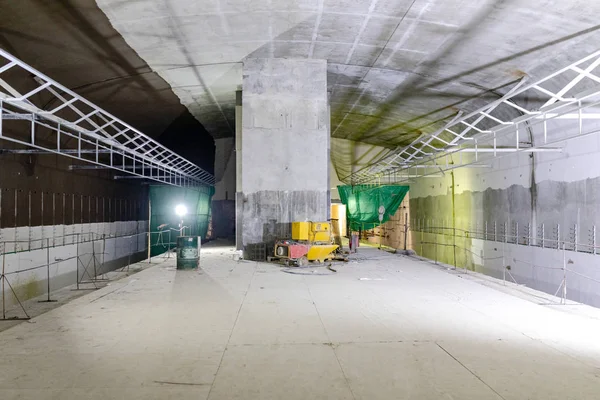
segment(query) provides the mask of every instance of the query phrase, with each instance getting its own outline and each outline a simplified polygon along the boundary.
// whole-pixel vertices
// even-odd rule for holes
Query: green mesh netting
[[[181,218],[175,214],[176,205],[186,205],[187,213],[183,218],[186,235],[206,237],[209,223],[211,208],[211,199],[214,193],[214,187],[208,186],[188,188],[160,185],[150,185],[151,213],[151,255],[154,256],[162,253],[173,247],[179,234],[178,229]],[[168,224],[159,231],[158,227],[164,224]]]
[[[374,186],[370,185],[358,185],[352,186],[346,185],[337,187],[342,203],[346,205],[347,221],[350,230],[355,231],[375,228],[380,224],[379,217],[379,207],[384,205],[385,209],[382,222],[386,223],[397,210],[409,189],[409,186],[391,185]]]

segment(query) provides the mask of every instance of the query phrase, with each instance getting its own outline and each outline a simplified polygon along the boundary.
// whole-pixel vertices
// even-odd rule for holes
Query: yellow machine
[[[292,222],[292,240],[315,242],[331,242],[331,226],[329,222]]]
[[[288,263],[294,263],[298,265],[303,265],[310,261],[318,261],[322,262],[326,260],[332,259],[336,256],[332,253],[338,248],[338,245],[332,244],[331,225],[329,222],[292,222],[292,240],[280,240],[275,245],[274,254],[276,258],[283,259]]]

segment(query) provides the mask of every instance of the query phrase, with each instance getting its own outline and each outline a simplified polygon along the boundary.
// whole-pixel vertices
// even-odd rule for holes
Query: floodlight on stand
[[[179,225],[180,236],[184,236],[184,227],[183,218],[187,213],[187,208],[184,204],[180,204],[175,207],[175,212],[181,219],[181,221]]]
[[[181,204],[180,204],[175,207],[175,213],[180,217],[182,217],[186,215],[187,213],[187,208],[185,205]]]

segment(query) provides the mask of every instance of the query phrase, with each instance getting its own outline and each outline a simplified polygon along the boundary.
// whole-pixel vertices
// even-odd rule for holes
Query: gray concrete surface
[[[114,29],[104,12],[98,7],[95,0],[81,0],[62,2],[40,2],[36,0],[25,0],[17,2],[1,2],[0,14],[6,16],[0,22],[3,34],[0,40],[0,47],[73,90],[155,139],[179,116],[185,112],[185,108],[171,90],[169,84],[151,69]],[[24,93],[38,86],[33,79],[25,76],[18,86]],[[92,173],[88,171],[88,175],[101,177],[106,174]],[[140,96],[140,90],[146,94]],[[42,104],[48,99],[43,99]]]
[[[76,0],[54,6],[31,0],[3,3],[0,12],[4,16],[2,46],[72,88],[76,89],[143,131],[156,137],[182,110],[182,104],[216,137],[233,137],[235,128],[235,92],[242,83],[242,61],[253,58],[299,58],[327,60],[333,137],[377,144],[391,148],[440,127],[443,119],[459,110],[467,112],[497,97],[488,90],[504,93],[520,77],[539,78],[597,49],[599,34],[595,16],[600,10],[595,2],[548,0],[533,2],[527,0],[466,2],[434,0],[389,0],[332,1],[280,0],[268,2],[229,1],[221,3],[186,0],[173,1],[155,0]],[[352,161],[334,158],[335,170],[344,171]],[[352,141],[342,141],[340,145],[351,151]]]
[[[215,174],[215,193],[212,200],[233,200],[235,196],[236,184],[236,169],[235,146],[235,138],[231,137],[232,138],[221,138],[215,140]]]
[[[58,2],[25,0],[17,2],[0,2],[0,47],[72,90],[150,136],[157,139],[180,115],[190,115],[166,82],[148,66],[113,28],[107,17],[98,7],[95,0],[82,0]],[[126,198],[131,201],[146,200],[146,187],[112,179],[114,174],[109,170],[69,170],[69,165],[76,164],[72,158],[50,155],[22,155],[0,154],[0,185],[4,188],[17,188],[23,191],[23,197],[30,190],[38,193],[42,191],[112,198]],[[26,93],[39,86],[30,74],[3,76],[19,91]],[[29,137],[31,128],[25,124],[10,124],[5,120],[4,129],[12,133],[21,132],[25,138]],[[54,109],[58,105],[45,95],[39,94],[31,101],[43,108]],[[13,227],[6,207],[1,214],[0,227]],[[24,147],[1,139],[0,150]],[[39,216],[34,211],[30,225],[40,225]],[[51,207],[46,207],[46,225],[51,221]],[[37,139],[41,141],[50,137],[40,129]],[[18,211],[27,216],[27,205],[22,196],[23,207]],[[62,148],[73,145],[63,136]],[[9,205],[4,197],[0,202],[0,208]],[[26,220],[19,221],[19,226],[25,226]]]
[[[540,77],[596,50],[599,36],[596,16],[600,11],[600,3],[577,0],[512,1],[388,0],[275,0],[268,2],[252,2],[233,0],[227,2],[142,0],[124,3],[120,0],[97,0],[98,5],[125,40],[150,67],[169,83],[183,104],[214,134],[220,135],[233,131],[235,91],[242,80],[242,62],[250,58],[294,58],[323,59],[328,61],[328,89],[331,95],[333,137],[365,141],[392,147],[442,126],[440,119],[454,113],[458,109],[468,111],[490,100],[490,93],[477,101],[471,101],[474,96],[510,83],[524,76]]]
[[[511,272],[519,283],[554,294],[563,280],[563,258],[567,263],[567,298],[600,307],[600,274],[598,268],[600,249],[600,240],[596,234],[594,255],[594,230],[600,230],[599,206],[600,166],[597,159],[600,146],[597,135],[589,135],[556,144],[563,151],[555,153],[518,154],[487,161],[488,168],[460,168],[439,178],[416,179],[411,185],[410,209],[415,251],[426,257],[454,264],[456,255],[456,265],[488,273],[497,277],[502,276],[504,267],[511,266]],[[547,122],[547,141],[559,140],[578,126],[567,121],[555,120]],[[528,139],[537,144],[544,143],[544,133],[540,123],[527,125]],[[582,127],[584,133],[597,131],[600,126],[597,120],[586,120]],[[459,247],[455,253],[453,249],[453,226],[457,229],[458,236],[468,235],[455,241]],[[446,236],[418,232],[424,224],[426,232],[446,233]],[[557,247],[557,241],[566,252],[548,249]],[[520,244],[505,245],[505,241]],[[428,244],[437,241],[439,246]],[[422,247],[420,241],[428,242]]]
[[[235,199],[236,231],[236,239],[235,241],[237,250],[243,250],[242,226],[243,206],[242,177],[242,99],[243,95],[241,90],[236,90],[235,123],[235,145],[236,169],[235,173],[236,185]]]
[[[114,268],[98,277],[97,281],[80,285],[79,291],[76,284],[73,284],[74,278],[65,287],[51,286],[50,302],[47,301],[48,298],[47,293],[41,295],[27,300],[21,299],[22,308],[19,304],[7,305],[5,309],[6,315],[6,320],[0,320],[0,331],[4,331],[22,323],[34,324],[36,321],[18,319],[28,317],[33,318],[39,316],[64,305],[77,298],[88,294],[92,291],[106,287],[110,287],[113,282],[132,275],[142,270],[162,262],[162,258],[156,259],[151,263],[143,262],[138,262],[139,260],[132,257],[130,261],[132,265],[126,265],[128,260],[125,260],[125,264],[120,264],[121,268],[115,269]]]
[[[233,247],[204,247],[199,271],[175,271],[174,260],[154,266],[15,327],[0,333],[0,398],[5,399],[333,399],[482,399],[509,400],[594,399],[600,386],[599,311],[583,305],[547,306],[552,297],[517,286],[505,286],[480,274],[464,274],[438,269],[428,264],[362,247],[355,261],[339,266],[337,274],[320,267],[294,271],[305,275],[286,274],[277,265],[232,261]]]
[[[308,220],[321,221],[327,219],[329,206],[328,170],[329,166],[329,144],[326,61],[322,60],[250,59],[244,62],[242,142],[241,178],[243,201],[237,205],[242,207],[242,235],[243,245],[272,241],[285,236],[291,222]],[[272,232],[271,224],[275,224],[279,227]]]
[[[212,220],[212,231],[213,237],[226,238],[230,238],[235,237],[235,207],[236,185],[236,160],[235,137],[228,138],[215,139],[215,193],[212,198],[212,208],[211,212]]]
[[[9,228],[0,228],[0,261],[1,269],[7,276],[8,282],[4,286],[0,285],[0,304],[3,300],[9,306],[47,293],[48,278],[51,291],[70,285],[78,281],[89,281],[95,274],[100,275],[144,258],[147,251],[147,221],[119,221],[108,223],[101,223]]]

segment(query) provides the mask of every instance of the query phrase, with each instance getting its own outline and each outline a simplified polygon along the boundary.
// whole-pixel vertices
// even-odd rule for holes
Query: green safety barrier
[[[205,239],[208,229],[211,211],[211,200],[214,193],[214,186],[204,186],[188,188],[160,185],[150,185],[151,214],[151,256],[155,256],[163,253],[172,247],[179,233],[179,225],[182,220],[185,227],[185,236],[199,236]],[[176,214],[175,209],[179,204],[187,207],[187,214],[182,218]]]
[[[375,228],[380,225],[379,214],[380,206],[384,207],[383,218],[381,224],[387,222],[395,213],[409,190],[409,186],[395,185],[382,185],[378,186],[370,185],[340,185],[338,191],[342,203],[346,205],[347,224],[351,231],[356,231]]]

